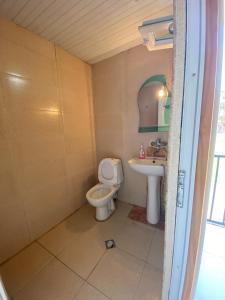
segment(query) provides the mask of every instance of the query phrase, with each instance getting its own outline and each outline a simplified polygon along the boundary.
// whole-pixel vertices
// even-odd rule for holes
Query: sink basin
[[[144,159],[133,158],[128,161],[130,167],[135,171],[141,174],[143,174],[147,176],[148,180],[148,185],[147,208],[147,221],[152,224],[156,224],[159,222],[160,216],[160,181],[162,176],[164,176],[164,172],[166,164],[166,160],[156,158],[152,158]]]
[[[128,162],[131,168],[137,172],[149,176],[151,175],[156,176],[163,176],[164,174],[164,169],[163,164],[165,164],[166,163],[162,160],[154,159],[140,159],[134,158],[128,161]]]

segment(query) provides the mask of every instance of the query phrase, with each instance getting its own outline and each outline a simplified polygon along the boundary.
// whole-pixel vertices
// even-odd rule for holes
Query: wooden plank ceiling
[[[77,56],[86,62],[93,63],[100,61],[142,43],[138,30],[138,26],[145,20],[151,19],[172,14],[172,0],[0,0],[0,15],[33,32],[54,42],[72,54]]]

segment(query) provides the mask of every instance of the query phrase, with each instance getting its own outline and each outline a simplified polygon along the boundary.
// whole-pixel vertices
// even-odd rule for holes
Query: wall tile
[[[67,207],[68,199],[67,201],[68,193],[66,182],[66,178],[60,179],[52,184],[45,185],[45,186],[38,190],[34,189],[30,191],[23,191],[25,192],[20,194],[23,200],[25,209],[29,224],[32,239],[36,239],[55,225],[71,213],[70,208]]]
[[[98,161],[103,158],[108,157],[115,157],[122,158],[123,154],[123,140],[121,132],[114,132],[109,134],[109,132],[105,132],[101,131],[99,135],[97,133],[96,136],[96,141],[97,157]]]
[[[109,114],[108,113],[104,114],[96,115],[96,120],[95,124],[96,128],[96,133],[97,131],[99,136],[102,133],[116,133],[121,135],[123,131],[123,127],[122,118],[121,114],[115,113],[113,113]]]
[[[1,238],[0,249],[0,261],[4,260],[10,256],[13,255],[22,248],[25,244],[29,243],[29,235],[27,225],[27,221],[24,213],[24,209],[22,204],[17,193],[16,188],[12,166],[12,157],[9,145],[7,141],[3,139],[0,139],[0,234]]]
[[[89,106],[87,92],[82,92],[66,90],[63,90],[62,93],[63,102],[63,106],[62,108],[64,113],[76,113],[78,110],[81,114],[86,112],[89,113]]]
[[[23,77],[46,82],[53,84],[57,84],[56,70],[56,66],[54,61],[46,57],[39,55],[8,40],[4,39],[0,37],[0,65],[1,71],[9,74],[18,76],[19,77]]]
[[[46,84],[45,82],[36,81],[29,79],[19,77],[2,73],[1,75],[1,79],[4,96],[3,101],[4,106],[7,110],[12,111],[37,110],[60,111],[61,109],[60,105],[58,87],[55,85]]]
[[[9,114],[7,112],[0,103],[0,139],[1,141],[4,140],[8,139],[11,134],[11,130],[9,122]]]
[[[24,192],[32,190],[37,190],[41,188],[45,187],[56,182],[60,179],[65,177],[66,173],[65,162],[63,158],[52,160],[41,160],[35,161],[31,164],[24,167],[16,170],[17,171],[15,175],[18,190]]]
[[[67,154],[73,154],[78,153],[76,152],[82,153],[85,151],[92,151],[93,147],[91,132],[87,132],[85,136],[75,137],[65,136],[65,150]]]
[[[0,37],[0,65],[1,69],[0,71],[21,77],[25,77],[29,72],[29,67],[27,63],[27,61],[29,61],[31,57],[31,53],[25,49],[20,47],[17,45],[8,40],[4,39]]]
[[[63,90],[69,91],[74,93],[75,95],[80,96],[86,96],[87,94],[87,82],[85,70],[85,69],[84,65],[83,68],[73,69],[65,68],[63,63],[61,63],[60,70],[60,75],[62,87]]]
[[[63,132],[63,127],[61,114],[57,111],[44,111],[38,110],[40,111],[30,111],[18,112],[20,111],[14,112],[16,111],[10,113],[10,121],[14,135],[14,138],[19,138],[29,139],[33,138],[52,137],[56,137]]]
[[[81,172],[70,177],[69,177],[68,181],[69,191],[69,201],[71,202],[72,208],[73,206],[75,211],[77,209],[86,202],[86,195],[87,191],[97,183],[96,169],[94,168],[88,168],[85,170],[81,171]]]
[[[35,52],[41,55],[43,55],[49,58],[53,59],[55,58],[55,54],[54,45],[49,41],[36,35],[25,29],[13,23],[1,18],[0,21],[0,37],[11,41],[17,44]]]
[[[90,67],[77,58],[70,55],[52,43],[10,22],[0,19],[0,177],[0,233],[1,237],[0,254],[0,263],[18,251],[62,220],[86,201],[85,194],[93,182],[95,157],[94,136],[92,125],[93,119],[92,100]]]
[[[147,190],[147,182],[145,177],[131,170],[128,165],[128,160],[133,157],[138,155],[138,150],[142,142],[146,148],[149,142],[159,137],[167,141],[167,133],[152,133],[138,134],[139,116],[137,101],[137,94],[140,87],[147,78],[156,74],[165,74],[170,85],[172,78],[172,55],[173,53],[171,49],[166,50],[149,52],[144,46],[138,46],[97,64],[93,65],[93,82],[96,136],[96,141],[97,159],[98,161],[105,157],[120,157],[122,160],[125,178],[123,183],[119,192],[119,197],[121,200],[142,206],[146,206]]]
[[[94,101],[95,113],[96,115],[108,113],[121,113],[122,103],[122,94],[124,82],[124,70],[123,72],[124,64],[124,55],[123,53],[111,58],[104,61],[94,65],[92,69],[93,71],[93,81]]]
[[[80,171],[88,169],[93,168],[93,160],[92,151],[84,151],[78,154],[74,153],[76,154],[67,155],[66,160],[66,165],[67,175],[70,177],[76,174]]]
[[[22,249],[26,245],[30,242],[30,239],[23,207],[21,203],[16,200],[17,195],[15,194],[12,196],[7,198],[1,195],[0,212],[0,234],[1,238],[0,249],[0,260],[1,262],[8,258],[8,257],[12,256]]]
[[[61,48],[57,46],[55,47],[56,51],[57,62],[63,64],[63,68],[75,70],[79,71],[78,72],[78,73],[83,69],[84,65],[86,66],[87,64],[83,62],[78,58],[71,55]]]
[[[6,202],[5,198],[6,199],[15,197],[15,191],[16,193],[15,186],[15,181],[13,176],[12,167],[12,156],[9,145],[7,141],[2,139],[1,141],[0,139],[0,184],[1,200],[1,204]]]
[[[15,162],[16,167],[20,168],[21,167],[32,164],[35,161],[45,160],[48,159],[52,160],[64,157],[65,153],[64,140],[63,134],[59,134],[54,136],[43,136],[37,137],[35,136],[29,139],[25,138],[21,138],[19,139],[15,138],[12,142],[12,146],[13,158]]]

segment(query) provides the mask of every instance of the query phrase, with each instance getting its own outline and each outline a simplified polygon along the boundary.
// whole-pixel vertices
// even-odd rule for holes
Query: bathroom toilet
[[[93,187],[87,192],[86,197],[90,205],[96,207],[96,219],[100,221],[104,221],[104,220],[108,219],[115,209],[114,199],[115,195],[119,189],[120,185],[123,180],[123,174],[121,160],[112,158],[104,158],[100,163],[98,169],[98,175],[99,183]]]

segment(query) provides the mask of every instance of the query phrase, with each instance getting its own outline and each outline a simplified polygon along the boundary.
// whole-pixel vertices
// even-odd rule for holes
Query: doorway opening
[[[222,69],[220,93],[218,117],[216,121],[217,123],[214,129],[216,132],[216,136],[213,156],[209,193],[209,198],[205,230],[204,240],[199,271],[195,292],[194,300],[212,300],[210,299],[218,300],[225,299],[225,291],[224,287],[225,277],[225,180],[224,182],[225,174],[225,47],[224,36],[223,39],[223,60],[217,63],[222,64]],[[223,21],[223,33],[224,31],[224,19]]]

